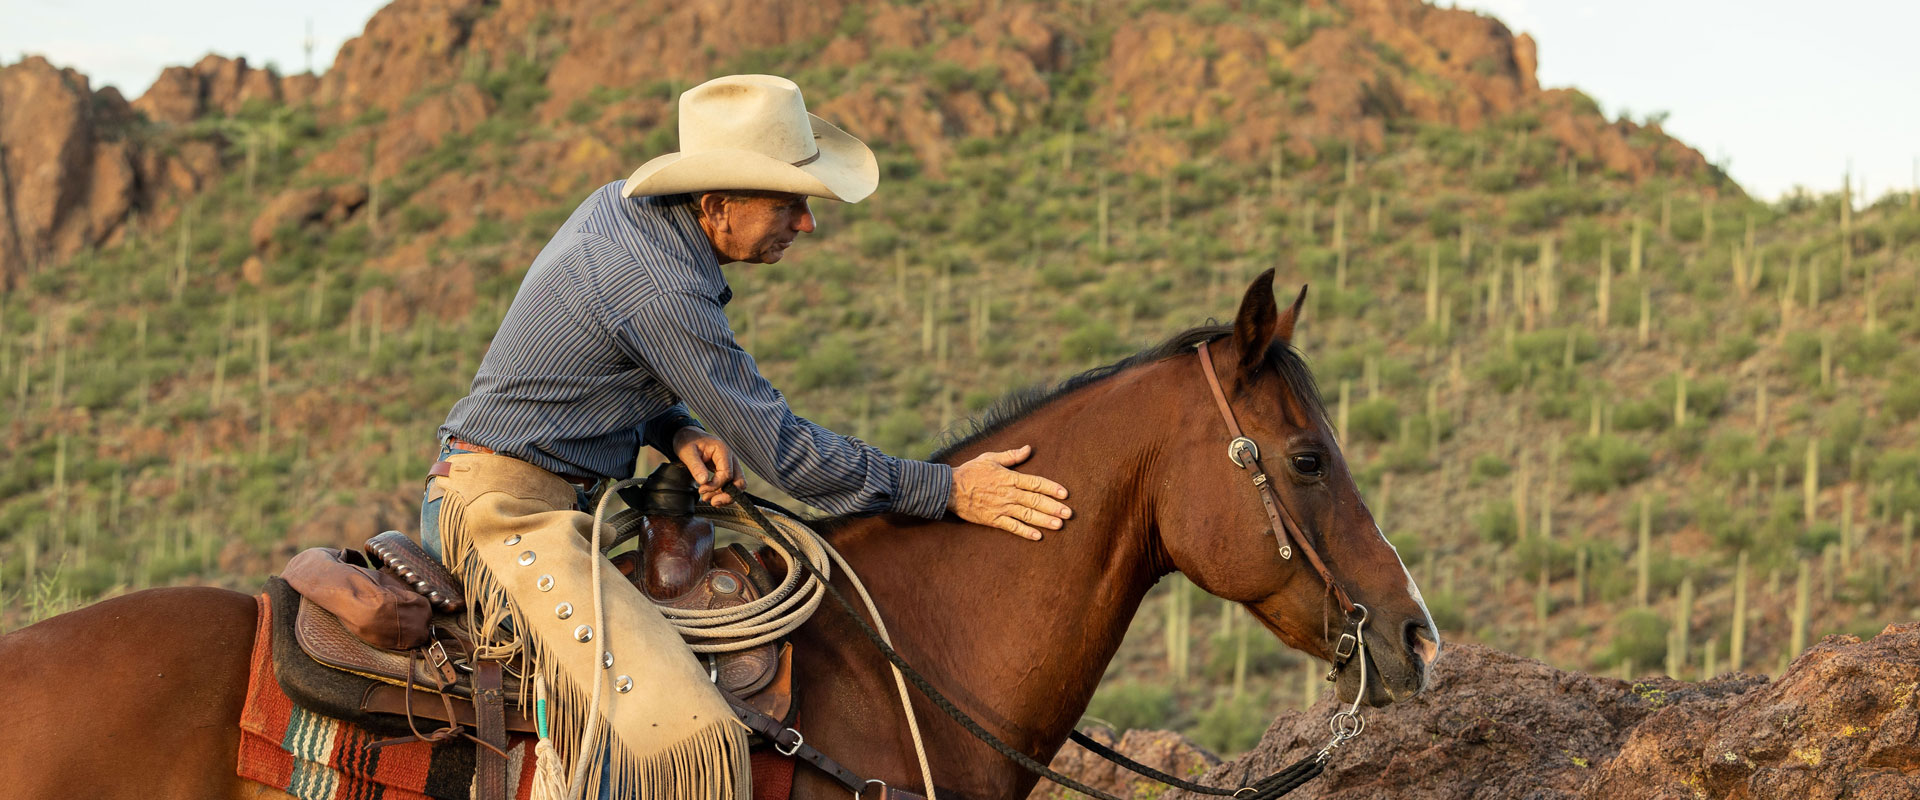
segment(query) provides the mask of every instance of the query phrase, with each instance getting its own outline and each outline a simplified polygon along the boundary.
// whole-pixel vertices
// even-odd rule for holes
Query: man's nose
[[[816,226],[814,217],[809,209],[804,211],[799,215],[794,224],[794,230],[803,233],[810,233],[814,231]]]

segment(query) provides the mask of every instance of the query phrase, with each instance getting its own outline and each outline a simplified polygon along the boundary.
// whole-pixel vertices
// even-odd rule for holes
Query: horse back
[[[240,796],[245,788],[236,776],[239,733],[237,725],[246,691],[258,607],[253,597],[225,590],[199,587],[146,590],[106,600],[0,637],[0,688],[11,721],[0,732],[0,800],[62,796],[108,798],[215,798]]]

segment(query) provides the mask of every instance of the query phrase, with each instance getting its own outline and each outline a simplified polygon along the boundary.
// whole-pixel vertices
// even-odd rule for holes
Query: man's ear
[[[717,230],[730,231],[729,220],[727,214],[727,196],[724,192],[710,191],[699,195],[697,202],[701,216],[709,220],[712,227]]]

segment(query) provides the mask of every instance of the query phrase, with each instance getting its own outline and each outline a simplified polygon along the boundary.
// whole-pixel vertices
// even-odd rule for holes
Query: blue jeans
[[[438,526],[443,496],[435,496],[433,483],[438,477],[429,477],[425,483],[421,514],[420,541],[423,548],[431,555],[444,563],[443,547]],[[585,489],[573,483],[576,496],[576,509],[591,514],[593,491],[599,488],[600,483]],[[455,454],[470,454],[475,452],[455,447],[444,441],[440,444],[438,460],[444,460]]]

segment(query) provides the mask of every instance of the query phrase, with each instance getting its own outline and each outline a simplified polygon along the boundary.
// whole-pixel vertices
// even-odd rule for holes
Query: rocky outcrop
[[[250,68],[245,58],[230,59],[210,54],[192,67],[168,67],[150,88],[133,103],[133,107],[155,122],[177,125],[187,124],[209,114],[232,115],[248,102],[279,103],[289,100],[281,78],[272,71]],[[296,102],[302,95],[311,94],[311,76],[306,76],[295,88]]]
[[[1303,157],[1324,140],[1350,142],[1364,151],[1379,151],[1389,125],[1418,121],[1473,130],[1506,115],[1528,110],[1538,115],[1539,125],[1568,155],[1632,179],[1660,173],[1692,174],[1707,167],[1700,154],[1661,135],[1637,136],[1639,125],[1605,120],[1577,91],[1542,91],[1537,82],[1535,43],[1526,35],[1515,36],[1495,18],[1411,0],[1344,0],[1302,6],[1298,17],[1208,24],[1192,15],[1153,13],[1119,22],[1102,72],[1112,78],[1095,94],[1096,121],[1109,132],[1122,132],[1133,158],[1163,169],[1197,153],[1186,137],[1213,127],[1217,132],[1219,154],[1245,160],[1265,157],[1277,141]]]
[[[61,69],[36,56],[0,69],[0,289],[9,288],[40,265],[58,263],[84,248],[115,242],[141,213],[151,211],[168,218],[175,210],[161,201],[196,194],[221,172],[221,143],[217,135],[193,133],[184,127],[207,117],[232,115],[248,103],[282,104],[302,102],[316,91],[312,75],[283,80],[272,72],[249,67],[245,60],[208,56],[192,67],[169,67],[145,94],[130,104],[112,86],[94,92],[86,77],[71,69]]]
[[[1542,663],[1473,645],[1452,646],[1437,664],[1432,688],[1412,701],[1367,712],[1365,733],[1337,750],[1324,774],[1288,797],[1350,800],[1385,797],[1410,800],[1733,798],[1743,800],[1765,798],[1890,800],[1920,796],[1920,623],[1890,626],[1871,640],[1832,635],[1796,658],[1777,681],[1738,673],[1694,684],[1662,679],[1631,682],[1557,670]],[[1274,722],[1253,752],[1208,770],[1199,782],[1216,786],[1276,772],[1324,747],[1334,703],[1330,697],[1308,712],[1288,712]],[[1055,759],[1054,766],[1125,798],[1143,787],[1071,743]],[[1165,734],[1132,731],[1115,748],[1155,766],[1198,763],[1205,753],[1170,750]],[[1035,797],[1052,797],[1050,786],[1040,786]]]
[[[1221,760],[1185,736],[1169,731],[1129,730],[1122,736],[1103,726],[1095,726],[1085,731],[1089,737],[1142,764],[1174,776],[1191,777],[1218,766]],[[1077,744],[1069,743],[1050,764],[1055,771],[1123,798],[1155,796],[1164,788],[1149,779],[1102,758]],[[1029,794],[1029,800],[1064,800],[1081,797],[1078,793],[1044,780]]]
[[[140,154],[128,135],[134,114],[116,89],[91,90],[86,77],[70,69],[59,69],[37,56],[0,70],[0,288],[11,288],[35,265],[57,261],[82,248],[109,240],[116,235],[141,196]]]

